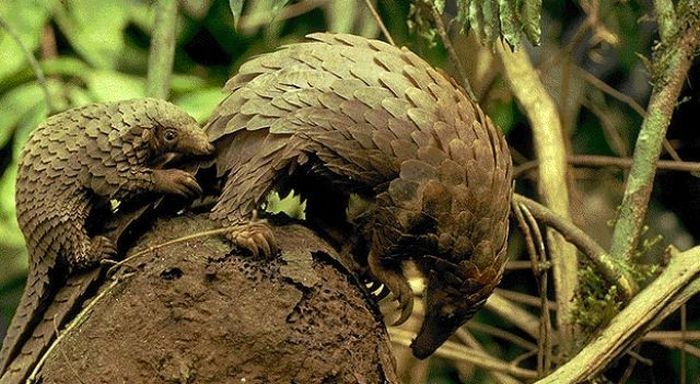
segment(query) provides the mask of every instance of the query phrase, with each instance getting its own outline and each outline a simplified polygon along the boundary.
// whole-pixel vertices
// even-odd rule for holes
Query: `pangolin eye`
[[[163,137],[166,143],[172,143],[176,141],[178,136],[177,131],[172,129],[167,129],[164,133]]]

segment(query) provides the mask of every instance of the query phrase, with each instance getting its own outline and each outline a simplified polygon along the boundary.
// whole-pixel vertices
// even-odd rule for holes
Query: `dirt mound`
[[[157,249],[128,261],[128,267],[122,268],[117,280],[108,281],[53,347],[40,370],[44,383],[370,383],[397,382],[387,335],[380,316],[371,300],[336,259],[334,251],[301,225],[276,228],[276,235],[284,254],[274,260],[254,260],[248,256],[228,255],[230,247],[216,237],[202,238]],[[210,229],[213,225],[203,216],[160,219],[151,231],[131,250],[131,254],[172,239]]]

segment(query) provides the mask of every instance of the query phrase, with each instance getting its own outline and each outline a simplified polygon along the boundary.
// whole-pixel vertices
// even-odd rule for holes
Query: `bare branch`
[[[633,159],[607,156],[591,155],[572,155],[567,157],[567,162],[572,165],[586,167],[614,167],[624,169],[628,169],[632,167],[633,163]],[[700,172],[700,162],[673,161],[667,160],[659,160],[656,167],[661,170],[687,172],[691,172],[695,173]],[[539,168],[539,160],[532,160],[515,167],[514,174],[515,179],[524,173]]]
[[[681,253],[671,249],[671,261],[658,278],[633,298],[629,305],[614,317],[606,328],[591,342],[573,358],[549,376],[537,382],[539,384],[558,384],[579,383],[591,379],[601,373],[606,365],[643,337],[644,333],[657,326],[659,322],[672,313],[681,305],[700,291],[700,265],[697,261],[700,257],[700,246]]]
[[[636,144],[633,159],[634,161],[629,175],[618,219],[614,228],[610,253],[614,258],[629,260],[637,246],[646,215],[656,170],[656,165],[661,153],[662,144],[678,98],[696,50],[700,44],[700,17],[690,20],[684,31],[678,35],[673,43],[663,44],[656,56],[655,67],[660,73],[655,74],[655,83],[648,109],[648,114],[643,123]],[[700,4],[694,3],[695,12],[700,14]]]
[[[542,165],[540,169],[538,181],[538,191],[541,195],[545,204],[558,214],[566,218],[570,217],[569,206],[569,194],[567,181],[566,146],[558,110],[555,102],[547,92],[529,58],[523,49],[514,53],[497,43],[497,52],[504,66],[504,75],[508,82],[513,93],[527,116],[532,128],[535,151]],[[574,296],[578,281],[578,266],[576,250],[555,232],[549,231],[547,235],[557,304],[557,327],[561,337],[563,353],[573,352],[576,329],[571,317]]]

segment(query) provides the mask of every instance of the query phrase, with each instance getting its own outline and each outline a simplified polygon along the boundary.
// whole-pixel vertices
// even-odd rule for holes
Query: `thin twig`
[[[450,341],[446,341],[441,347],[437,349],[434,355],[460,362],[472,364],[486,369],[498,372],[503,372],[513,376],[528,379],[534,379],[538,377],[536,372],[531,370],[520,368],[493,357],[487,356],[479,352]],[[393,342],[408,347],[415,336],[414,332],[402,330],[397,328],[390,328],[389,333]]]
[[[496,292],[506,298],[513,301],[535,307],[540,306],[540,298],[538,297],[510,290],[500,288],[496,288],[494,292]],[[557,310],[556,303],[552,301],[547,301],[549,310]]]
[[[73,361],[68,358],[64,349],[60,349],[61,355],[64,361],[65,366],[67,366],[73,375],[73,379],[81,384],[85,384],[81,379],[80,375],[73,365]],[[58,337],[59,333],[58,327],[56,323],[55,317],[52,323],[56,337]]]
[[[173,66],[175,49],[178,5],[176,0],[158,0],[156,4],[155,20],[149,56],[146,91],[146,95],[162,99],[167,99],[170,91],[170,81]]]
[[[632,167],[633,163],[633,159],[607,156],[591,155],[572,155],[567,157],[567,163],[575,166],[588,167],[612,167],[624,169],[628,169]],[[661,170],[700,173],[700,162],[675,161],[665,160],[659,160],[656,167]],[[515,167],[513,173],[514,177],[520,177],[523,173],[539,168],[539,160],[532,160]]]
[[[518,346],[526,350],[536,350],[537,346],[534,344],[517,335],[500,328],[487,324],[471,321],[466,323],[466,328],[505,340],[511,344]]]
[[[604,93],[627,105],[642,117],[645,117],[647,114],[646,110],[631,97],[617,90],[584,69],[579,67],[577,67],[579,75],[587,82]]]
[[[22,52],[29,64],[31,69],[35,76],[38,84],[44,95],[46,105],[50,115],[57,111],[56,107],[53,103],[46,79],[39,63],[27,46],[24,44],[19,36],[10,25],[6,22],[4,18],[0,17],[0,27],[5,30],[8,35],[13,39],[20,48]]]
[[[539,286],[540,306],[541,315],[540,316],[540,336],[538,339],[538,347],[542,349],[541,363],[542,365],[542,373],[547,374],[551,369],[552,357],[551,326],[550,315],[547,298],[547,283],[548,279],[547,270],[539,267],[541,265],[546,264],[546,252],[543,239],[537,222],[528,208],[524,206],[519,206],[534,234],[538,245],[537,252],[533,261],[533,273]]]
[[[107,273],[108,275],[112,274],[113,270],[118,267],[125,265],[130,261],[136,258],[147,254],[168,246],[189,241],[191,240],[225,234],[231,232],[233,227],[226,227],[195,233],[190,235],[184,236],[148,247],[144,250],[135,253],[118,262],[108,262],[106,263],[112,266]]]
[[[519,366],[522,362],[537,354],[537,349],[532,349],[534,350],[528,351],[518,356],[514,359],[510,361],[510,364],[515,366]]]
[[[601,127],[604,131],[604,135],[609,146],[616,156],[621,157],[628,157],[628,146],[627,141],[623,139],[618,130],[617,122],[614,122],[610,115],[610,109],[604,101],[600,102],[598,100],[592,99],[589,101],[585,99],[581,101],[581,105],[587,108],[599,119]]]
[[[491,357],[491,356],[472,334],[468,332],[462,328],[460,328],[455,332],[455,336],[467,346],[473,350],[487,356]],[[515,379],[506,373],[489,370],[486,371],[492,378],[495,382],[503,384],[516,384],[521,381]]]
[[[435,5],[431,3],[425,6],[430,7],[431,13],[433,18],[439,35],[448,53],[450,60],[456,68],[460,76],[462,85],[470,99],[474,102],[478,102],[469,83],[467,73],[452,44],[442,17]]]
[[[521,260],[509,260],[506,264],[506,265],[505,269],[508,270],[512,271],[517,270],[530,270],[531,268],[531,261]],[[549,268],[546,266],[541,266],[544,268]]]
[[[643,340],[646,341],[673,340],[696,341],[700,341],[700,331],[684,331],[686,332],[678,331],[652,331],[644,336]]]
[[[631,356],[633,358],[637,361],[642,363],[648,366],[653,366],[654,361],[641,355],[635,350],[629,350],[631,351],[627,351],[627,355]]]
[[[683,341],[680,344],[681,355],[680,360],[681,384],[686,384],[687,378],[687,364],[686,347],[685,349],[686,343]],[[685,339],[685,334],[687,330],[687,308],[686,304],[682,304],[680,309],[681,331],[684,341]]]
[[[539,289],[539,294],[542,295],[542,284],[541,273],[539,269],[540,259],[540,253],[544,248],[542,237],[536,222],[531,222],[525,219],[526,208],[520,205],[513,200],[512,203],[512,209],[515,214],[519,227],[524,237],[525,241],[526,249],[530,258],[532,271]],[[540,318],[539,336],[537,339],[537,371],[539,376],[544,376],[545,342],[546,337],[545,328],[542,314]],[[546,306],[546,290],[545,292],[545,308]],[[534,235],[535,230],[537,234]]]
[[[625,384],[632,374],[633,373],[638,361],[634,356],[630,356],[628,365],[627,366],[623,374],[619,380],[619,384]],[[635,352],[639,353],[639,346],[638,346],[636,347],[635,348]]]
[[[627,105],[643,118],[647,117],[647,111],[631,97],[615,89],[582,68],[578,67],[579,73],[584,80],[606,94]],[[663,143],[663,147],[675,161],[682,161],[678,154],[668,140],[664,136]]]
[[[606,251],[584,232],[569,221],[556,214],[544,206],[519,194],[514,194],[513,199],[517,204],[526,206],[530,211],[538,220],[554,229],[562,235],[568,241],[575,245],[596,267],[601,273],[607,282],[612,285],[616,285],[627,301],[634,296],[638,288],[634,280],[630,277],[628,272],[617,262],[608,255]]]
[[[497,293],[493,293],[488,299],[484,305],[486,309],[506,320],[535,339],[539,338],[539,319],[531,313],[512,301],[505,298]]]
[[[694,346],[684,342],[680,340],[656,340],[655,342],[660,345],[662,345],[668,348],[679,349],[686,352],[696,358],[700,359],[700,348]],[[681,381],[685,380],[681,376]],[[683,369],[681,372],[685,372]]]
[[[365,3],[375,19],[384,36],[391,45],[396,46],[396,45],[392,37],[374,6],[371,0],[365,0]]]
[[[118,280],[113,280],[107,287],[99,292],[75,317],[54,340],[38,362],[37,363],[27,381],[27,383],[32,383],[36,382],[37,376],[45,362],[51,354],[72,330],[76,328],[85,321],[92,310],[102,299],[106,297],[119,282]]]

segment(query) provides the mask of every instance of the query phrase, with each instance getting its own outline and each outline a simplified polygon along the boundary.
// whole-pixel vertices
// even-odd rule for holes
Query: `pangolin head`
[[[421,268],[425,275],[427,284],[424,296],[425,310],[425,317],[416,338],[411,345],[414,356],[420,359],[424,359],[430,355],[448,339],[455,331],[469,320],[481,308],[500,280],[502,273],[502,266],[497,263],[492,263],[480,269],[472,260],[486,259],[495,260],[500,256],[495,254],[489,242],[483,242],[473,250],[472,257],[457,263],[453,263],[443,258],[433,257],[424,257]]]
[[[155,149],[158,153],[175,153],[187,155],[202,156],[211,155],[214,151],[214,146],[210,143],[206,134],[203,129],[199,126],[195,119],[178,107],[173,104],[163,100],[149,98],[145,100],[147,106],[146,112],[152,123],[149,140],[151,147]]]

